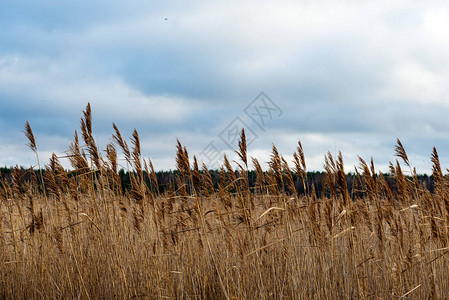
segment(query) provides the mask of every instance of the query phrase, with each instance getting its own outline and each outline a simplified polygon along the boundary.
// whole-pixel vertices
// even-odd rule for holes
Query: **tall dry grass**
[[[324,165],[326,172],[323,191],[308,183],[303,147],[299,142],[291,167],[273,144],[268,172],[263,172],[257,159],[247,157],[245,133],[241,134],[235,170],[225,156],[218,187],[215,189],[206,165],[199,167],[196,157],[191,160],[187,150],[178,140],[176,157],[177,173],[176,180],[166,192],[160,193],[152,161],[142,158],[138,133],[133,131],[130,148],[114,123],[114,144],[107,145],[105,159],[99,150],[92,133],[91,109],[89,104],[81,120],[81,143],[76,132],[67,157],[74,171],[66,172],[55,154],[45,168],[42,182],[34,175],[30,181],[23,181],[18,168],[13,172],[12,181],[0,180],[0,299],[31,299],[35,298],[58,299],[138,298],[151,299],[278,299],[282,298],[301,299],[447,299],[449,295],[448,229],[449,217],[449,178],[444,175],[435,148],[431,157],[435,187],[433,192],[419,182],[399,139],[396,148],[397,159],[390,167],[390,175],[395,178],[396,188],[392,189],[381,172],[377,172],[372,160],[368,164],[362,157],[356,171],[356,189],[348,190],[341,152],[336,158],[329,153],[325,156]],[[122,151],[131,177],[131,188],[123,192],[118,174],[118,147]],[[31,126],[26,122],[26,133],[31,151],[38,152]],[[257,173],[256,186],[250,187],[248,177],[249,161]],[[304,186],[305,195],[296,194],[295,184]]]

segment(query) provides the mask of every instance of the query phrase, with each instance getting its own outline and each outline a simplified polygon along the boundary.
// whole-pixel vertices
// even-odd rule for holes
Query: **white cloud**
[[[446,6],[446,9],[433,9],[426,11],[423,15],[423,20],[422,33],[425,37],[432,47],[441,48],[449,48],[449,38],[447,34],[449,31],[449,12]]]
[[[449,73],[445,70],[431,70],[415,62],[409,62],[397,66],[392,70],[390,80],[389,94],[384,95],[387,97],[404,101],[414,101],[428,104],[437,103],[449,105]]]
[[[24,57],[15,56],[0,58],[0,87],[4,93],[40,100],[48,107],[55,107],[66,112],[78,110],[90,101],[94,106],[99,115],[106,115],[111,121],[119,119],[132,120],[146,120],[150,119],[162,123],[173,123],[182,122],[185,118],[201,108],[196,100],[186,99],[178,96],[164,95],[147,95],[127,85],[123,80],[116,76],[105,76],[100,78],[83,74],[82,70],[77,66],[75,61],[51,61],[43,59],[35,59]]]

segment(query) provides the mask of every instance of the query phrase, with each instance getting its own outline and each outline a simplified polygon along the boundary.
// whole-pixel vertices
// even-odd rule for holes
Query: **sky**
[[[246,128],[250,156],[258,158],[266,168],[273,143],[290,163],[299,139],[302,143],[309,170],[323,170],[324,155],[329,151],[334,155],[342,151],[346,171],[353,171],[359,156],[368,161],[372,156],[378,170],[387,171],[389,162],[395,162],[394,149],[397,137],[401,140],[417,173],[429,173],[431,169],[430,155],[434,145],[438,150],[443,169],[449,167],[449,8],[448,1],[326,1],[322,0],[286,1],[163,1],[133,0],[125,1],[1,0],[0,5],[0,147],[0,166],[34,166],[37,162],[22,131],[27,120],[35,133],[40,160],[45,164],[53,152],[60,156],[68,149],[87,103],[92,105],[94,135],[100,149],[105,149],[113,134],[112,121],[116,124],[128,141],[135,127],[141,139],[143,157],[151,159],[157,170],[175,169],[176,138],[186,146],[191,157],[195,155],[212,168],[220,163],[223,152],[235,160],[236,134],[242,126]]]

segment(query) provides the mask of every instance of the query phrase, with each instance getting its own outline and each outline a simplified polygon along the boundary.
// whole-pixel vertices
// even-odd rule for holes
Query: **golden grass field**
[[[443,175],[436,150],[432,155],[434,189],[420,183],[399,140],[395,151],[399,161],[390,166],[390,176],[395,179],[395,188],[391,188],[382,174],[375,171],[375,166],[361,159],[355,181],[358,194],[348,191],[341,154],[334,158],[329,152],[324,161],[326,175],[323,183],[324,191],[316,190],[306,179],[306,163],[300,142],[290,167],[274,145],[268,172],[263,172],[257,160],[248,159],[244,131],[240,138],[236,171],[225,156],[218,187],[214,187],[206,166],[198,166],[196,158],[190,159],[186,148],[177,142],[177,178],[163,194],[159,192],[157,178],[150,160],[141,158],[139,136],[135,130],[129,147],[114,124],[114,144],[109,144],[103,158],[92,135],[91,112],[88,104],[81,121],[81,139],[75,136],[68,157],[74,171],[65,171],[55,154],[45,168],[42,178],[33,174],[30,180],[23,180],[17,167],[10,181],[0,178],[0,299],[278,299],[449,299],[449,246],[448,234],[449,212],[449,178]],[[131,188],[123,192],[118,174],[117,149],[122,151],[131,172]],[[27,121],[25,128],[31,150],[39,155],[33,133]],[[248,184],[248,169],[256,170],[257,180],[254,187]],[[297,195],[292,173],[305,189],[305,194]]]

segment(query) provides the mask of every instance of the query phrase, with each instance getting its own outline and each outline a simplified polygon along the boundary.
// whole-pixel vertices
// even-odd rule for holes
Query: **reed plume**
[[[397,145],[395,147],[395,156],[400,157],[409,168],[410,166],[410,165],[408,157],[404,148],[401,142],[398,137],[397,141]]]
[[[81,126],[82,136],[84,141],[87,146],[88,151],[91,158],[94,163],[97,170],[101,170],[100,156],[92,133],[92,116],[90,103],[88,103],[85,111],[83,111],[84,118],[81,118]]]
[[[243,162],[246,170],[248,169],[247,156],[247,152],[246,139],[245,132],[244,128],[242,128],[239,141],[238,142],[239,150],[237,151],[235,151]]]
[[[112,123],[113,127],[114,131],[115,129],[115,134],[112,135],[113,139],[121,148],[125,157],[126,161],[130,164],[131,164],[131,154],[127,144],[125,140],[123,139],[121,134],[118,128],[115,123]]]
[[[300,141],[298,141],[298,143],[297,152],[294,152],[293,156],[294,160],[294,169],[298,178],[302,181],[303,185],[304,193],[307,194],[307,183],[306,185],[307,179],[307,171],[304,153],[302,145]]]
[[[27,138],[28,138],[29,142],[28,144],[27,144],[32,151],[36,153],[37,152],[37,148],[35,138],[32,130],[30,125],[28,121],[27,122],[26,120],[24,133]]]

